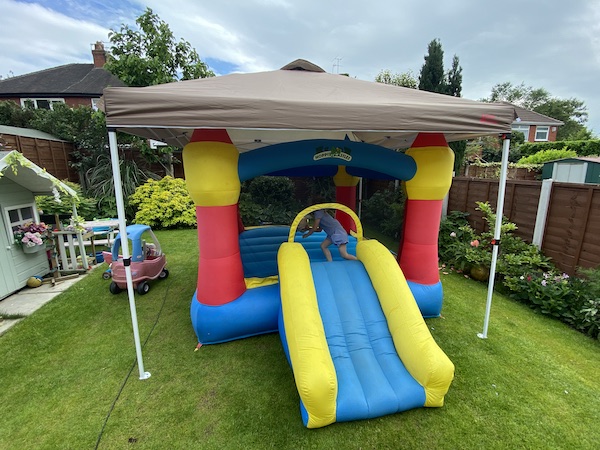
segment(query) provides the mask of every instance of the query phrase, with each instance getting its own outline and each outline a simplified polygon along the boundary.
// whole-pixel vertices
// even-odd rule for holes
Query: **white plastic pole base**
[[[142,376],[139,377],[139,380],[145,380],[151,377],[151,373],[149,372],[144,372]]]
[[[478,338],[483,339],[487,339],[487,336],[482,333],[478,333],[477,336]]]

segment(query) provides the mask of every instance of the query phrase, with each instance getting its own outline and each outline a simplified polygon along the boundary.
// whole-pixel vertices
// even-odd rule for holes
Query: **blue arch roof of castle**
[[[346,166],[349,174],[362,177],[406,180],[410,180],[416,172],[416,163],[412,157],[400,152],[376,145],[346,140],[315,139],[276,144],[253,151],[240,154],[238,168],[240,181],[245,181],[261,175],[316,176],[333,176],[337,171],[337,166]]]

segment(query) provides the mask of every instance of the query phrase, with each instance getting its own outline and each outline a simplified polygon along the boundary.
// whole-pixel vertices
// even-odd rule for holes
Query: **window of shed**
[[[535,141],[548,141],[549,131],[549,126],[537,126],[536,129],[535,137]]]

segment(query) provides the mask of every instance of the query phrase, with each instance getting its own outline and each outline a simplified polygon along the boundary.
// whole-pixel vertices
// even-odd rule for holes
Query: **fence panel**
[[[600,265],[600,186],[565,183],[553,183],[545,226],[542,244],[542,252],[551,258],[559,269],[571,275],[575,274],[578,267],[596,267]],[[507,180],[504,215],[519,227],[515,234],[528,242],[532,240],[541,189],[541,182]],[[478,233],[486,229],[480,211],[475,210],[477,201],[489,201],[494,208],[497,202],[498,180],[457,177],[453,181],[449,196],[448,211],[456,210],[470,213],[469,222]]]
[[[461,177],[455,177],[449,193],[448,211],[456,210],[469,213],[468,219],[471,226],[479,233],[488,230],[487,223],[483,220],[481,211],[477,210],[476,202],[483,202],[488,201],[495,210],[498,194],[498,180],[486,179],[477,179]],[[541,183],[529,181],[508,180],[506,186],[504,214],[510,221],[516,223],[518,228],[515,234],[528,241],[532,240],[536,216]]]
[[[1,135],[6,144],[6,148],[10,150],[16,150],[23,154],[24,156],[38,166],[46,169],[46,171],[61,180],[68,180],[74,182],[79,183],[79,177],[76,171],[69,165],[70,155],[74,148],[72,143],[60,141],[54,141],[7,134]]]
[[[557,266],[567,273],[573,275],[578,267],[595,267],[600,265],[600,187],[567,183],[555,183],[553,187],[542,245],[542,252],[552,258]]]

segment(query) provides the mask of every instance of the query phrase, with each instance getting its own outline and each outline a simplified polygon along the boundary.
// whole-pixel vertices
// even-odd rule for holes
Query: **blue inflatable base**
[[[426,318],[432,318],[439,317],[441,312],[443,301],[443,290],[441,282],[431,285],[426,285],[408,281],[407,282],[423,317]]]
[[[196,292],[192,299],[190,310],[192,324],[200,344],[215,344],[261,334],[277,332],[278,328],[277,318],[280,306],[279,284],[266,286],[247,290],[242,296],[227,304],[216,306],[205,305],[198,302]]]

